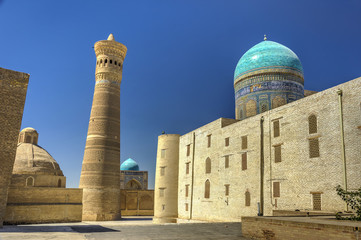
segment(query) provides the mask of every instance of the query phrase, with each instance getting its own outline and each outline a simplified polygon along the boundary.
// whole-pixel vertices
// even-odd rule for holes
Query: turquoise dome
[[[139,167],[138,164],[132,159],[130,158],[126,160],[121,164],[120,170],[125,171],[139,171]]]
[[[237,65],[235,71],[234,76],[234,80],[241,76],[245,74],[253,71],[267,69],[284,68],[294,70],[299,72],[303,75],[303,70],[302,65],[299,59],[295,53],[290,49],[283,45],[276,42],[270,41],[267,40],[257,44],[250,49],[242,56]]]

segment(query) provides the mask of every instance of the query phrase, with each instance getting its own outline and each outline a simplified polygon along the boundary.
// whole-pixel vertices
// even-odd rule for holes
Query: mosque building
[[[337,184],[350,191],[361,188],[361,150],[360,146],[361,132],[361,77],[320,92],[304,90],[304,81],[303,68],[300,60],[292,50],[283,45],[266,39],[250,49],[239,59],[234,75],[235,107],[235,119],[220,118],[183,135],[175,134],[162,134],[158,138],[157,160],[155,186],[154,222],[159,223],[193,221],[240,221],[242,216],[271,215],[292,215],[297,211],[321,214],[327,212],[348,211],[343,201],[335,191]]]
[[[250,49],[244,54],[237,64],[234,75],[235,102],[236,110],[236,118],[241,120],[283,105],[304,97],[304,81],[302,64],[296,54],[288,48],[278,43],[271,41],[267,41],[265,36],[265,41],[261,42]]]
[[[19,134],[17,150],[10,184],[8,192],[8,198],[6,211],[4,222],[9,224],[30,223],[61,222],[68,222],[81,221],[82,217],[82,189],[74,189],[66,188],[66,179],[59,165],[56,161],[45,149],[38,145],[39,133],[33,128],[29,127],[23,129]]]
[[[139,165],[130,158],[120,165],[120,115],[119,103],[122,69],[126,48],[110,34],[107,40],[98,41],[95,45],[96,57],[96,83],[79,189],[66,188],[66,178],[56,160],[43,148],[38,145],[39,133],[33,128],[24,128],[19,135],[15,161],[13,165],[14,151],[0,153],[4,160],[1,169],[4,173],[0,182],[5,190],[1,193],[0,226],[3,222],[11,224],[53,222],[68,222],[86,220],[114,220],[126,215],[154,215],[153,221],[163,223],[189,221],[240,221],[242,216],[269,215],[287,215],[296,211],[316,213],[347,211],[344,202],[336,193],[336,186],[340,185],[347,190],[358,190],[361,186],[361,149],[359,145],[361,137],[361,77],[320,92],[304,90],[304,78],[302,63],[294,52],[281,44],[266,39],[250,49],[240,58],[234,73],[235,119],[220,118],[181,136],[177,134],[161,134],[158,139],[155,191],[148,189],[148,171],[140,171]],[[28,75],[0,68],[0,78],[22,82],[21,88],[12,92],[9,105],[14,104],[11,131],[4,148],[15,150],[16,138],[14,133],[18,132],[25,97]],[[8,185],[12,168],[11,183]],[[106,161],[100,161],[106,156]]]
[[[66,184],[66,178],[60,168],[59,165],[51,155],[44,149],[37,144],[39,135],[37,131],[33,128],[28,127],[22,130],[19,135],[19,140],[13,171],[11,182],[11,186],[24,187],[28,187],[32,186],[39,187],[60,187],[65,188]]]
[[[138,163],[129,157],[128,159],[123,162],[120,167],[120,184],[121,212],[122,216],[133,215],[154,215],[154,190],[148,190],[148,171],[140,171]]]
[[[82,189],[72,189],[66,188],[66,178],[57,162],[45,149],[38,145],[39,133],[33,128],[28,127],[23,129],[19,134],[18,143],[12,176],[9,188],[7,207],[4,222],[8,224],[31,223],[64,222],[82,221]],[[120,173],[121,178],[120,183],[121,214],[125,216],[134,215],[153,215],[154,195],[154,190],[148,190],[148,171],[139,171],[139,165],[132,159],[130,158],[122,163]]]
[[[80,188],[74,189],[65,188],[66,184],[66,179],[58,163],[45,149],[38,145],[39,134],[34,128],[25,128],[19,133],[17,149],[15,132],[19,131],[20,125],[19,121],[25,99],[26,88],[29,75],[22,73],[0,68],[0,79],[5,79],[11,87],[11,81],[16,81],[17,91],[9,91],[5,89],[4,96],[12,107],[13,115],[7,117],[12,120],[13,124],[4,148],[12,150],[1,155],[5,159],[0,171],[4,172],[0,182],[4,187],[5,191],[1,192],[0,227],[4,222],[8,224],[57,222],[69,222],[87,220],[110,220],[119,219],[121,215],[153,215],[154,190],[148,190],[148,171],[139,171],[139,165],[132,159],[125,160],[120,169],[120,102],[119,102],[123,63],[127,48],[122,44],[115,41],[113,34],[110,34],[107,40],[98,41],[94,47],[97,58],[96,67],[96,82],[81,175]]]
[[[139,166],[137,162],[130,158],[126,159],[121,165],[120,170],[120,185],[121,189],[134,190],[147,190],[148,188],[148,171],[139,171]]]

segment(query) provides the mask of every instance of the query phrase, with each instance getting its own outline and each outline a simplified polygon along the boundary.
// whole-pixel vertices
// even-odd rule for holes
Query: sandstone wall
[[[20,130],[27,89],[29,74],[14,71],[6,69],[0,68],[0,163],[0,227],[2,226],[3,218],[4,217],[7,199],[7,190],[10,182],[16,151],[18,139],[18,135]]]
[[[26,186],[27,178],[32,177],[34,181],[33,180],[34,187],[60,187],[65,188],[66,186],[66,177],[64,176],[55,176],[40,174],[13,174],[11,178],[11,187],[24,187]]]
[[[361,150],[360,146],[361,134],[361,108],[360,104],[361,84],[361,77],[351,81],[266,112],[229,125],[224,123],[232,123],[227,119],[219,119],[180,137],[179,152],[178,211],[179,218],[186,219],[217,221],[239,221],[242,216],[255,216],[258,212],[257,202],[261,202],[260,193],[261,128],[261,120],[263,116],[264,192],[264,215],[272,215],[272,210],[300,210],[313,211],[315,201],[314,194],[319,194],[321,211],[335,212],[344,210],[344,203],[336,193],[335,188],[339,184],[343,186],[343,173],[339,105],[337,90],[342,89],[343,113],[348,189],[352,190],[361,187]],[[309,141],[316,138],[319,143],[319,156],[311,158]],[[310,134],[308,117],[313,114],[317,117],[317,132]],[[205,198],[205,186],[207,179],[210,184],[210,198]],[[211,159],[211,173],[206,173],[206,158]],[[275,135],[275,125],[278,120],[280,136]],[[242,137],[247,139],[247,146],[242,146]],[[276,156],[280,148],[280,161],[276,160]],[[248,195],[250,204],[246,207],[246,194]],[[248,166],[242,166],[245,158]],[[226,168],[226,157],[230,163]],[[226,196],[226,185],[228,185],[228,196]],[[185,191],[188,184],[188,197]],[[190,169],[187,175],[187,163]],[[195,136],[193,143],[193,132]]]
[[[153,223],[165,223],[176,222],[178,214],[178,175],[179,147],[179,143],[180,135],[176,134],[163,134],[158,137],[157,160],[156,168],[155,191],[154,214]]]
[[[82,221],[82,189],[49,188],[47,187],[30,187],[28,188],[9,188],[8,200],[5,218],[4,217],[4,222],[8,224],[33,223],[69,222]]]
[[[121,190],[121,212],[122,216],[150,216],[154,215],[154,190]]]
[[[221,127],[229,119],[219,119],[194,131],[195,135],[195,143],[193,143],[192,136],[192,132],[181,137],[180,142],[179,185],[178,184],[179,194],[178,217],[188,219],[214,221],[240,221],[241,215],[253,215],[257,214],[256,196],[259,191],[259,152],[254,148],[259,146],[259,121],[253,118],[249,118],[239,122]],[[245,208],[245,193],[248,189],[251,195],[251,206]],[[242,154],[247,153],[247,170],[242,170]],[[210,191],[209,198],[205,198],[205,182],[208,180],[210,184]],[[206,173],[205,168],[205,164],[208,157],[211,161],[211,169],[210,173]],[[242,136],[247,136],[247,147],[242,150]],[[229,159],[229,164],[227,169],[225,166],[225,159],[227,155]],[[240,128],[240,123],[247,121],[247,127]],[[225,138],[229,138],[229,146],[225,147]],[[187,145],[191,145],[190,152],[187,157]],[[226,187],[229,183],[229,193],[226,197]],[[189,174],[186,173],[187,164],[189,164]],[[188,197],[186,197],[186,185],[188,185]],[[208,136],[210,136],[210,147],[208,147]]]

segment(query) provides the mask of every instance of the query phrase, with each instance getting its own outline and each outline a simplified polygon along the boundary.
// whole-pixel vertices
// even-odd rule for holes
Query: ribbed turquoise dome
[[[127,171],[139,171],[139,167],[138,164],[132,159],[130,158],[126,160],[121,164],[120,170]]]
[[[258,70],[266,69],[283,68],[291,69],[299,72],[303,75],[303,69],[300,61],[296,54],[290,49],[283,45],[269,40],[259,43],[250,49],[243,55],[239,61],[235,70],[234,77],[234,81],[240,76],[253,71]]]

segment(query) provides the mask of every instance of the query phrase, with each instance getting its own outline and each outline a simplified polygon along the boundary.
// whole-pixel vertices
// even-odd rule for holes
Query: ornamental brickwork
[[[95,76],[96,81],[87,137],[79,188],[83,188],[83,210],[82,219],[96,221],[115,220],[121,218],[120,205],[120,85],[122,77],[122,68],[127,49],[123,44],[115,41],[112,33],[107,40],[98,41],[94,47],[97,59]]]
[[[236,118],[241,120],[267,111],[288,103],[295,101],[304,97],[304,79],[302,65],[296,54],[286,47],[278,43],[266,40],[258,44],[253,47],[244,54],[238,63],[235,72],[234,80],[235,100],[235,114]]]

